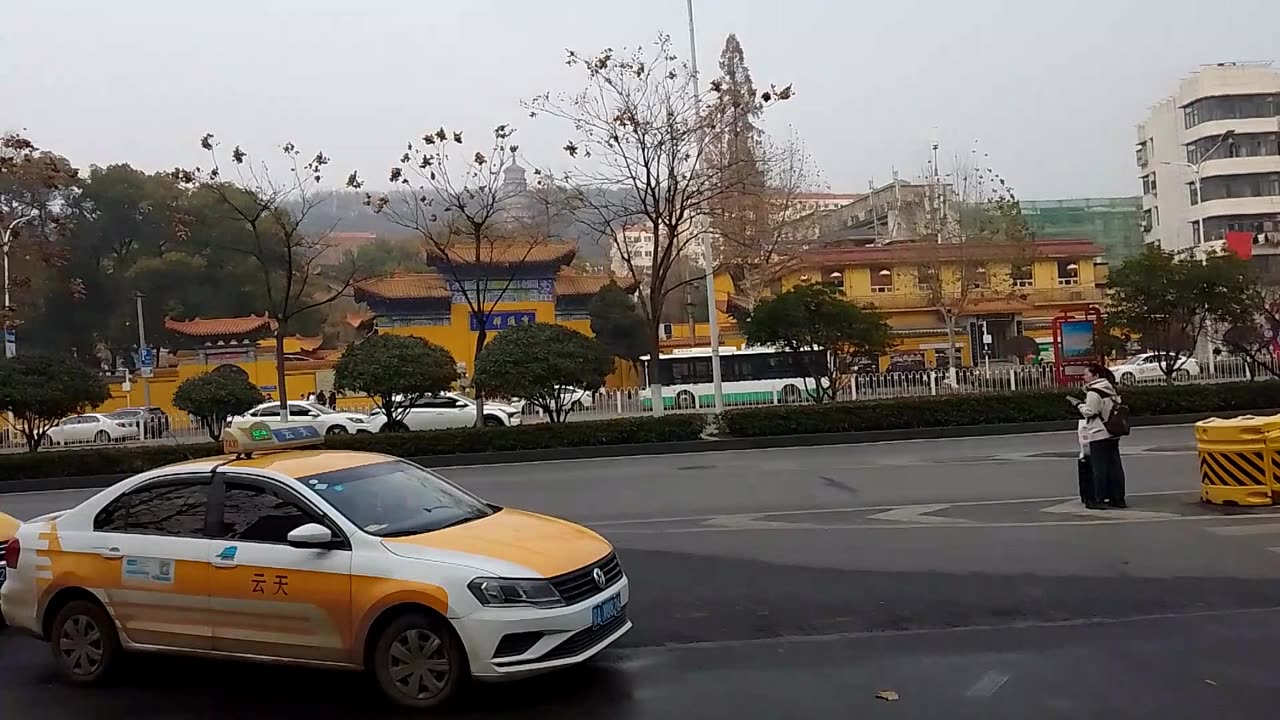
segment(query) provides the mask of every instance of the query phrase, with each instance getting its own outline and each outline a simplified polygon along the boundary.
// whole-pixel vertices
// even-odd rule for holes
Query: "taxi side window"
[[[312,514],[291,501],[258,485],[227,480],[225,484],[222,520],[218,537],[249,542],[286,543],[288,533],[302,525],[318,521]]]
[[[95,516],[94,530],[100,532],[132,533],[195,537],[203,536],[208,500],[209,485],[206,478],[188,480],[166,481],[149,484],[124,494],[106,506]]]

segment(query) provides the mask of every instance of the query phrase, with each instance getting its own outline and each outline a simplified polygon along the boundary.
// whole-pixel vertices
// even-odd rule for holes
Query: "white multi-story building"
[[[1225,232],[1280,233],[1280,72],[1264,62],[1208,64],[1182,81],[1174,95],[1152,106],[1148,118],[1138,126],[1137,163],[1143,190],[1143,239],[1172,251],[1222,242]]]

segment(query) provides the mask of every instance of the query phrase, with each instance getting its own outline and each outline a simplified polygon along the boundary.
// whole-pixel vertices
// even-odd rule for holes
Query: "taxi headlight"
[[[468,585],[469,590],[481,604],[492,607],[530,606],[547,608],[564,606],[563,600],[549,582],[541,580],[517,580],[497,578],[477,578]]]

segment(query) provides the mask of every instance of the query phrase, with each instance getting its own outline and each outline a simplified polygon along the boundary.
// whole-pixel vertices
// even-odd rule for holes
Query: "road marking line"
[[[637,646],[606,650],[606,662],[609,655],[628,656],[684,650],[708,650],[796,643],[809,643],[816,644],[855,640],[870,640],[918,636],[951,635],[1026,630],[1050,630],[1060,628],[1086,628],[1218,617],[1222,618],[1261,615],[1280,615],[1280,607],[1253,608],[1164,613],[1112,618],[1091,618],[1070,620],[1013,622],[996,625],[978,625],[959,627],[923,628],[900,630],[866,630],[810,635],[788,635],[727,640],[697,640],[670,642],[658,645]]]
[[[1092,517],[1102,517],[1118,519],[1141,520],[1166,519],[1180,516],[1174,513],[1117,509],[1103,509],[1099,510],[1087,509],[1077,498],[1046,508],[1042,508],[1041,512],[1078,515]]]
[[[969,697],[989,697],[995,694],[1010,678],[1010,674],[994,670],[992,670],[983,675],[965,694]]]
[[[885,520],[911,523],[944,524],[971,524],[972,521],[954,518],[933,516],[926,514],[948,508],[951,505],[943,504],[926,504],[920,505],[908,506],[868,516],[870,520]]]
[[[796,510],[759,511],[748,513],[738,513],[617,520],[609,520],[585,523],[594,526],[611,526],[635,524],[648,524],[664,522],[703,522],[730,517],[754,518],[764,516],[782,516],[827,513],[840,513],[895,510],[905,506],[900,503],[887,505],[800,509]],[[1050,502],[1077,499],[1077,496],[1046,497],[964,501],[951,502],[946,505],[953,507],[977,507],[1007,504]],[[1179,495],[1198,496],[1198,489],[1129,493],[1128,497]],[[1235,516],[1239,517],[1263,517],[1261,516]]]
[[[1003,529],[1103,525],[1136,524],[1166,522],[1222,521],[1227,518],[1212,516],[1176,516],[1126,519],[1115,517],[1116,512],[1109,512],[1104,516],[1094,519],[1088,518],[1026,522],[984,522],[972,521],[960,524],[915,523],[891,524],[855,524],[841,525],[798,523],[755,524],[738,526],[661,528],[657,529],[645,529],[630,527],[606,528],[599,524],[581,523],[611,535],[624,534],[671,534],[713,532],[831,530],[897,530],[926,528],[967,530],[972,529]],[[1230,519],[1245,520],[1260,516],[1241,516]]]
[[[1229,526],[1206,528],[1207,531],[1214,534],[1225,536],[1239,536],[1258,535],[1280,533],[1280,524],[1274,523],[1267,523],[1265,524],[1252,524],[1245,526]]]

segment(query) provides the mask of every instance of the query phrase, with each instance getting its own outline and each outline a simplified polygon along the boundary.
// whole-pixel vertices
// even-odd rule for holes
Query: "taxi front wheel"
[[[445,621],[424,613],[408,613],[394,620],[381,633],[374,651],[372,671],[383,692],[396,703],[409,708],[422,709],[439,707],[449,702],[461,686],[468,673],[465,652]]]
[[[64,606],[58,613],[52,625],[51,644],[55,661],[64,679],[74,684],[89,685],[101,682],[111,671],[121,650],[114,623],[109,614],[98,604],[85,600],[75,600]]]

